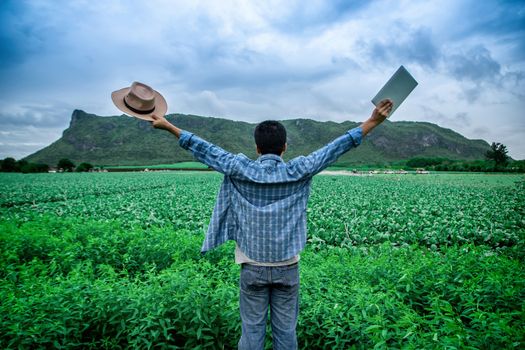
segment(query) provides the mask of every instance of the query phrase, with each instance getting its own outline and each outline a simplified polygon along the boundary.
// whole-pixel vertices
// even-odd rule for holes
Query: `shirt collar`
[[[269,160],[273,160],[279,162],[283,162],[283,160],[280,156],[273,154],[270,153],[262,155],[256,160],[259,162],[263,162]]]

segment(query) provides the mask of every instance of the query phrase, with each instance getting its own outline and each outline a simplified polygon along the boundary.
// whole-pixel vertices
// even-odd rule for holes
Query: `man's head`
[[[277,121],[269,120],[259,123],[255,129],[254,134],[255,141],[257,148],[257,153],[262,155],[267,154],[275,154],[281,156],[286,149],[286,130],[284,126]]]

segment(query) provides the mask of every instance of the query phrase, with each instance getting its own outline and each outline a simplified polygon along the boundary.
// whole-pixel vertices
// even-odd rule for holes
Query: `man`
[[[270,313],[274,349],[297,349],[296,329],[299,295],[299,274],[298,270],[299,254],[306,242],[306,209],[312,177],[337,160],[339,156],[361,143],[361,138],[384,121],[394,106],[390,100],[382,100],[373,111],[371,117],[361,124],[310,155],[295,158],[286,163],[281,158],[287,147],[285,127],[277,121],[263,121],[256,128],[254,134],[258,159],[254,161],[241,154],[234,155],[188,132],[181,130],[166,120],[163,115],[152,115],[152,124],[155,128],[167,130],[178,138],[181,146],[192,152],[195,158],[225,175],[202,249],[203,253],[231,239],[236,241],[235,257],[236,263],[242,264],[240,280],[240,309],[242,324],[242,333],[239,343],[239,349],[263,349],[265,337],[268,308]]]

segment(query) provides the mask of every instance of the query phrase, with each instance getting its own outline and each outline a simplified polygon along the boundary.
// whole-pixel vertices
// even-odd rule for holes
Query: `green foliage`
[[[525,173],[525,160],[520,160],[518,161],[513,161],[509,162],[509,165],[507,169],[512,172],[514,172]]]
[[[432,171],[477,172],[521,172],[521,173],[525,172],[525,166],[523,166],[524,161],[514,161],[509,163],[501,164],[496,167],[494,161],[484,160],[477,160],[465,161],[442,158],[412,158],[406,162],[406,166],[414,169],[419,168],[424,168]]]
[[[208,165],[198,162],[178,162],[180,163],[168,164],[159,164],[147,166],[132,165],[124,166],[116,166],[106,167],[109,171],[116,170],[128,170],[132,171],[150,169],[148,170],[169,169],[180,169],[184,170],[185,169],[189,170],[200,169],[209,169]]]
[[[46,164],[34,163],[30,163],[26,160],[21,160],[17,161],[13,158],[8,157],[1,161],[0,168],[0,172],[15,172],[30,173],[49,172],[49,166]]]
[[[425,348],[504,348],[518,345],[523,339],[519,332],[523,332],[524,324],[518,320],[523,314],[520,298],[524,293],[524,271],[519,261],[506,259],[487,248],[470,245],[447,248],[439,252],[423,250],[416,246],[396,247],[386,243],[382,245],[368,248],[333,248],[310,255],[308,250],[302,257],[302,283],[304,287],[301,300],[302,311],[298,328],[302,348]],[[511,331],[513,323],[516,327]]]
[[[49,171],[49,166],[46,164],[28,163],[22,167],[20,169],[22,173],[45,173]]]
[[[1,163],[1,171],[4,172],[12,172],[16,171],[16,161],[15,159],[11,157],[6,157],[8,158],[3,159]]]
[[[22,169],[27,167],[29,164],[27,160],[23,159],[18,161],[17,160],[15,167],[17,172],[22,172]]]
[[[413,158],[409,160],[408,160],[406,164],[408,167],[415,168],[421,168],[438,165],[443,163],[443,162],[447,160],[443,158]]]
[[[233,243],[228,244],[204,255],[199,252],[221,178],[215,173],[155,173],[0,174],[0,348],[68,348],[91,349],[139,348],[206,349],[235,348],[240,334],[238,303],[239,267],[233,263]],[[440,175],[403,175],[363,177],[317,176],[314,180],[308,214],[309,242],[301,257],[301,306],[298,329],[299,348],[318,349],[351,348],[365,349],[376,348],[432,349],[455,348],[523,348],[525,331],[523,301],[525,297],[525,183],[522,177],[514,175]]]
[[[87,172],[93,169],[93,165],[89,163],[83,162],[78,165],[75,170],[77,172]]]
[[[498,143],[493,142],[490,149],[485,153],[485,157],[489,160],[495,161],[494,162],[494,167],[497,168],[505,166],[508,164],[508,160],[509,158],[507,154],[508,152],[505,145]]]
[[[72,172],[75,167],[75,164],[70,160],[66,158],[63,158],[58,161],[57,166],[58,169],[61,169],[66,172]]]
[[[512,176],[436,174],[420,176],[414,175],[378,175],[367,177],[317,176],[314,180],[308,211],[309,240],[311,245],[323,247],[327,245],[351,247],[357,245],[367,245],[388,242],[400,245],[415,244],[440,247],[468,243],[485,244],[495,247],[521,245],[525,243],[525,224],[522,219],[525,213],[523,182],[514,183],[521,178]]]

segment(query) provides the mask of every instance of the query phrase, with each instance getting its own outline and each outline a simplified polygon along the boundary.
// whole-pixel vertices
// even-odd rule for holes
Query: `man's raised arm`
[[[236,167],[238,163],[238,157],[209,142],[206,141],[192,134],[182,130],[171,123],[163,116],[152,115],[152,126],[158,129],[166,130],[178,138],[181,146],[185,149],[190,150],[196,159],[217,171],[226,175],[230,175],[235,172]]]
[[[323,147],[305,157],[299,157],[294,160],[300,168],[300,172],[306,176],[313,176],[332,164],[342,155],[354,147],[359,145],[362,137],[366,135],[373,129],[384,121],[391,112],[393,104],[391,100],[387,99],[381,101],[373,111],[370,117],[358,127],[348,131],[343,135],[332,141]]]

